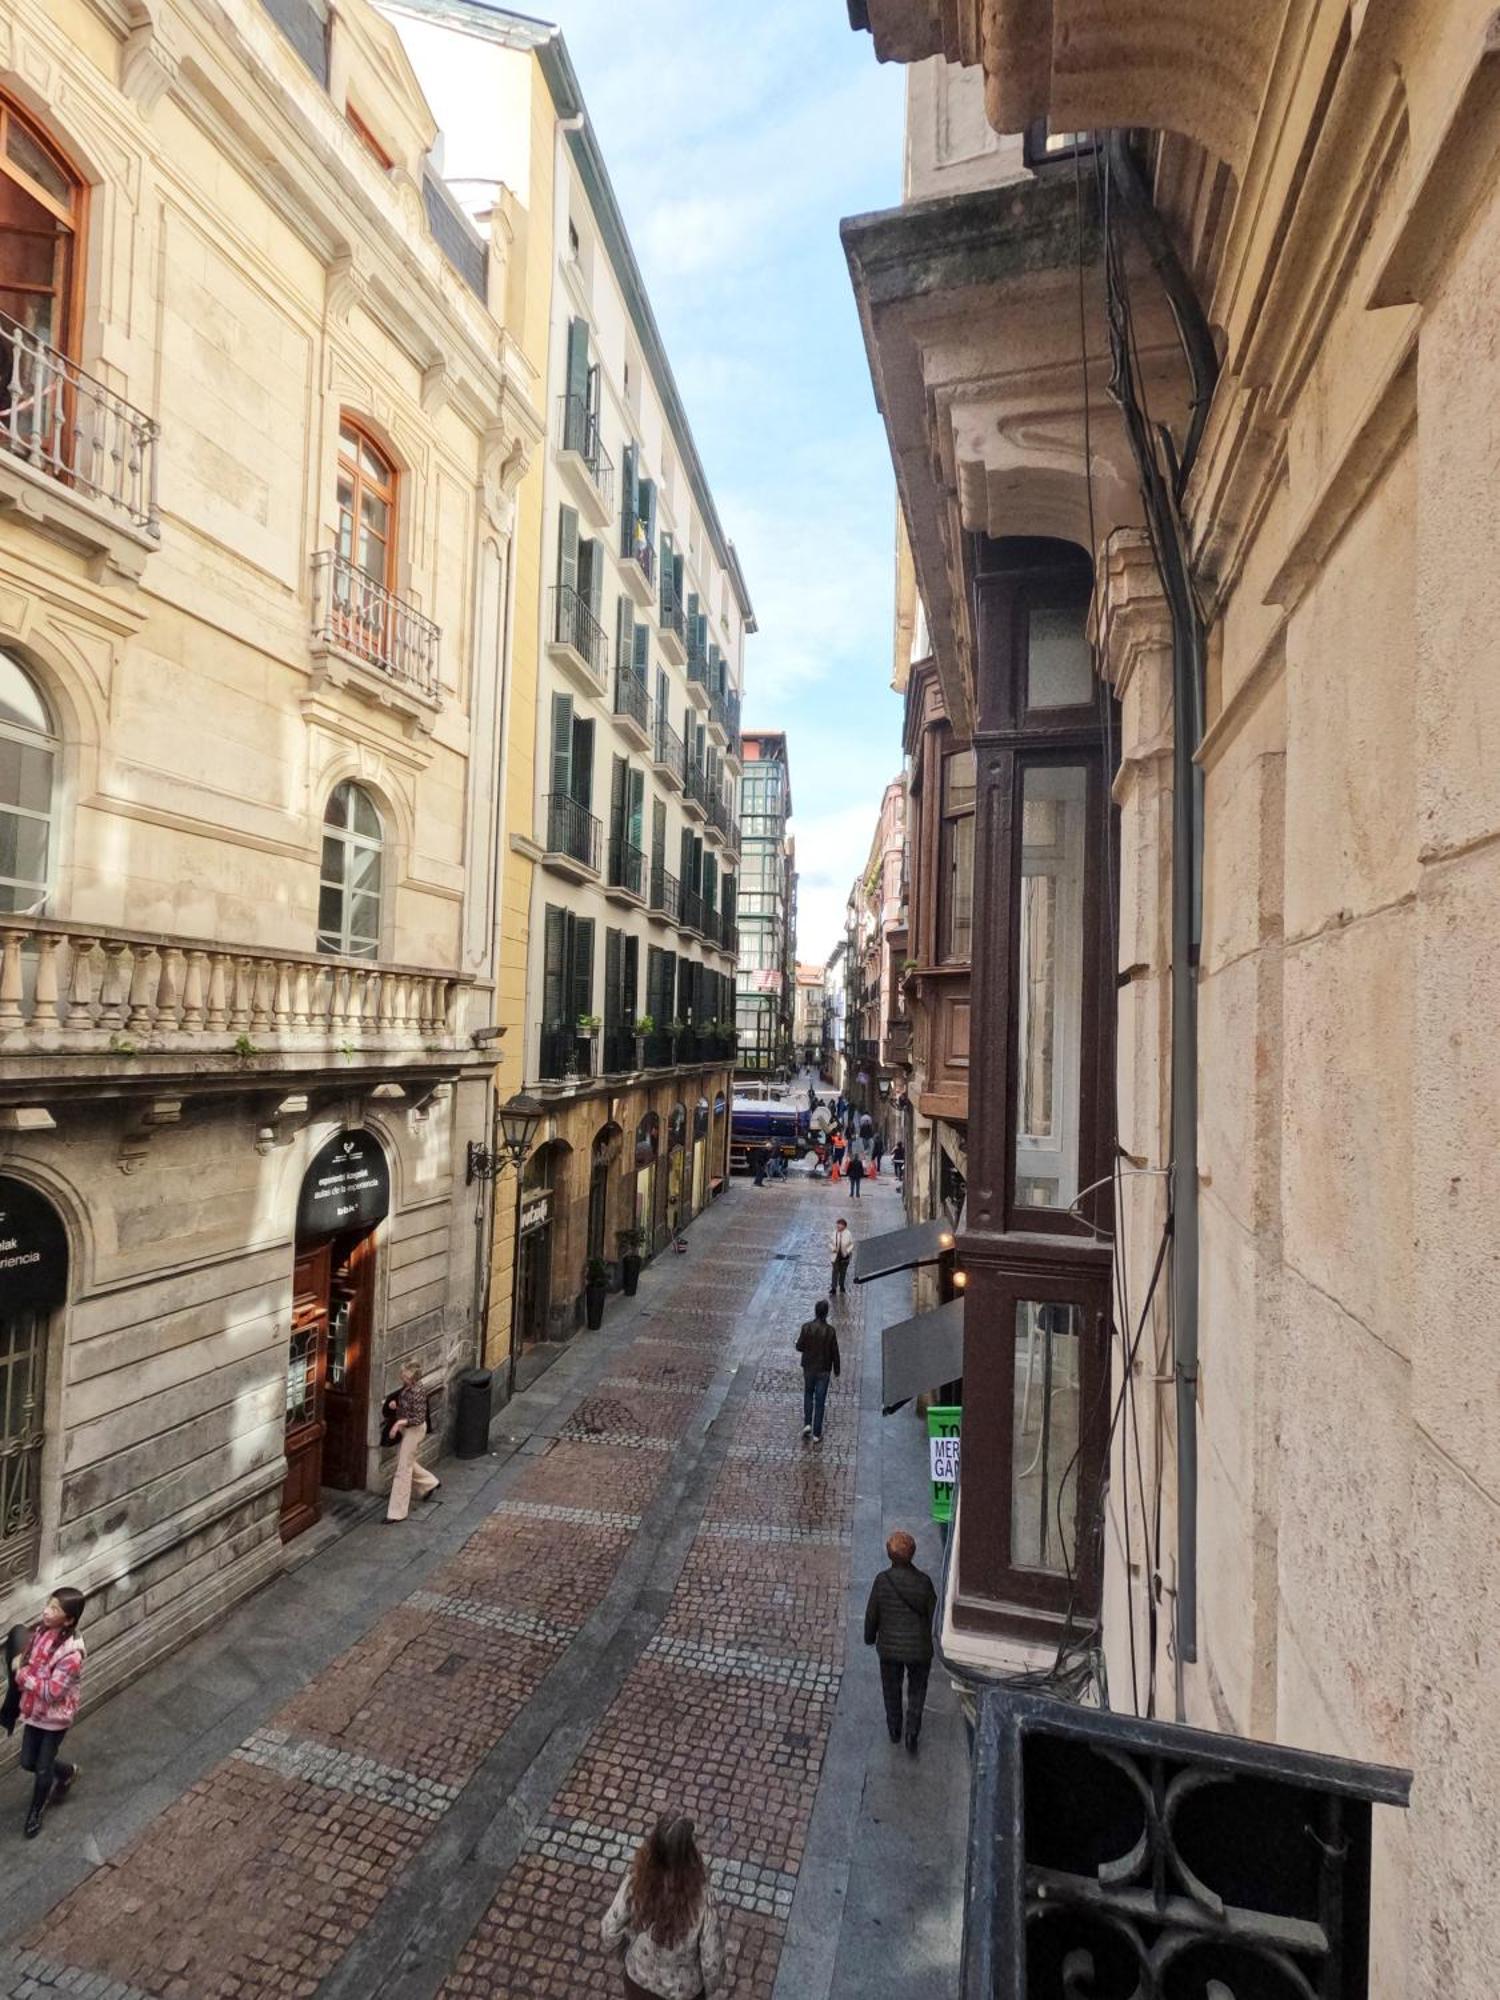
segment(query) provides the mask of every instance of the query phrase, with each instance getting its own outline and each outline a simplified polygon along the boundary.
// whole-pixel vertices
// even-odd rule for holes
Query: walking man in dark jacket
[[[831,1378],[840,1374],[840,1355],[837,1334],[829,1319],[829,1305],[826,1299],[815,1303],[814,1318],[802,1325],[795,1347],[801,1356],[804,1376],[804,1422],[802,1436],[816,1444],[821,1444],[826,1401]]]
[[[892,1744],[903,1738],[903,1676],[905,1680],[904,1740],[909,1753],[916,1755],[934,1646],[932,1632],[937,1599],[931,1577],[914,1566],[915,1542],[909,1532],[894,1531],[885,1545],[891,1565],[875,1577],[865,1615],[865,1643],[877,1648],[888,1729]]]

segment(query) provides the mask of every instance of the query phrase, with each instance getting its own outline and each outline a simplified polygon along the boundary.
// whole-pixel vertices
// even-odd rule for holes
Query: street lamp
[[[501,1177],[508,1165],[514,1168],[516,1184],[506,1401],[513,1399],[517,1359],[516,1325],[519,1289],[519,1251],[522,1215],[522,1169],[547,1112],[545,1105],[523,1093],[514,1096],[499,1108],[498,1118],[502,1145],[488,1149],[471,1140],[468,1149],[466,1180],[471,1183],[475,1178],[491,1182]]]

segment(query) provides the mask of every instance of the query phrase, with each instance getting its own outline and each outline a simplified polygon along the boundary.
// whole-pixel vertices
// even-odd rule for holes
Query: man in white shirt
[[[846,1289],[846,1278],[853,1251],[853,1239],[845,1219],[838,1218],[831,1244],[832,1257],[831,1294],[844,1294]]]

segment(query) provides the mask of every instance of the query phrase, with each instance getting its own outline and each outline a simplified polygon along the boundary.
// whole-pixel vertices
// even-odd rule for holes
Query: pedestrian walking
[[[904,1185],[905,1150],[903,1141],[898,1140],[891,1154],[892,1165],[898,1186]]]
[[[421,1498],[428,1499],[439,1489],[441,1481],[418,1462],[418,1451],[428,1432],[427,1400],[421,1367],[413,1361],[402,1365],[396,1416],[390,1428],[398,1447],[397,1464],[390,1492],[386,1523],[400,1522],[407,1518],[413,1485]]]
[[[893,1744],[903,1740],[910,1755],[917,1752],[934,1644],[933,1623],[937,1601],[932,1578],[914,1566],[915,1542],[910,1534],[898,1529],[887,1539],[886,1550],[891,1564],[874,1579],[865,1615],[864,1641],[877,1649],[889,1737]]]
[[[620,1955],[625,2000],[708,2000],[727,1991],[726,1961],[721,1918],[690,1818],[665,1814],[639,1848],[600,1925],[604,1946]]]
[[[796,1347],[801,1358],[804,1377],[803,1438],[820,1445],[822,1439],[826,1402],[831,1380],[841,1373],[841,1360],[836,1330],[829,1321],[829,1301],[820,1300],[815,1303],[813,1319],[804,1323],[797,1338]]]
[[[837,1220],[832,1240],[832,1272],[830,1289],[832,1293],[844,1294],[846,1289],[846,1275],[853,1252],[853,1242],[846,1219],[841,1217]]]
[[[836,1181],[841,1177],[846,1151],[846,1144],[842,1131],[835,1126],[832,1141],[833,1167],[831,1178]]]
[[[6,1693],[0,1708],[0,1723],[10,1735],[18,1719],[22,1725],[21,1769],[32,1776],[32,1795],[24,1825],[24,1835],[28,1840],[40,1833],[45,1809],[64,1800],[80,1772],[77,1763],[64,1761],[59,1754],[65,1737],[78,1712],[86,1653],[77,1629],[87,1600],[79,1590],[62,1586],[49,1598],[37,1625],[13,1627],[5,1643]]]
[[[877,1130],[871,1142],[871,1171],[873,1176],[878,1176],[885,1149],[884,1140],[882,1134]]]
[[[766,1153],[764,1147],[756,1146],[751,1151],[750,1160],[755,1186],[764,1186],[766,1160]]]
[[[862,1182],[865,1175],[865,1164],[858,1147],[852,1149],[848,1169],[848,1178],[850,1185],[852,1198],[860,1200]]]

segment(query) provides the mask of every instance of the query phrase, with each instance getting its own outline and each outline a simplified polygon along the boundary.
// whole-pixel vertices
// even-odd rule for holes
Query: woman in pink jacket
[[[50,1597],[37,1626],[13,1630],[6,1648],[6,1660],[11,1686],[5,1709],[12,1727],[15,1712],[23,1724],[21,1768],[33,1776],[33,1795],[25,1823],[25,1837],[34,1838],[40,1830],[45,1808],[63,1799],[78,1775],[78,1764],[66,1762],[58,1755],[66,1732],[77,1716],[86,1651],[77,1630],[85,1605],[83,1593],[64,1586]]]

